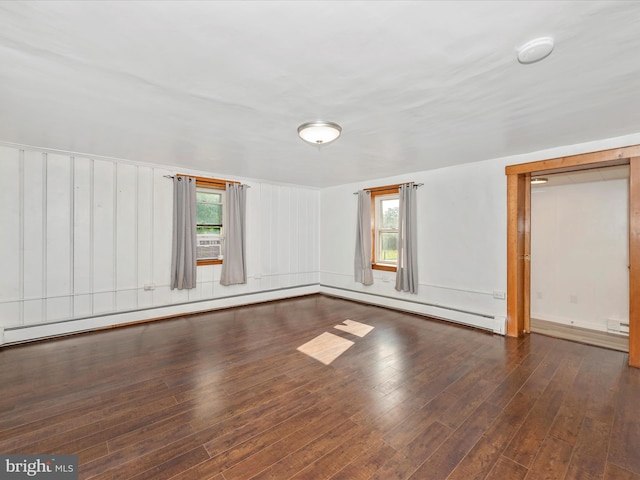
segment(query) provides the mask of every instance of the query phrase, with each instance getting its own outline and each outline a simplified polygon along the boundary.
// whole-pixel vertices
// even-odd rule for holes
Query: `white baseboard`
[[[320,293],[328,295],[348,299],[408,312],[415,313],[448,321],[478,328],[502,335],[506,335],[506,317],[502,316],[493,316],[486,314],[470,312],[462,309],[451,308],[432,305],[413,300],[405,300],[382,295],[368,293],[333,287],[326,285],[320,285]]]
[[[153,308],[70,320],[53,323],[22,326],[14,328],[4,329],[0,327],[0,345],[8,345],[77,333],[96,330],[139,322],[150,321],[156,319],[215,310],[313,294],[319,292],[321,287],[317,284],[309,285],[232,296],[210,300],[179,304]]]

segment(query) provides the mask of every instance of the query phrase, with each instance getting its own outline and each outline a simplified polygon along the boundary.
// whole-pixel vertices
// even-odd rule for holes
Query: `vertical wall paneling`
[[[247,267],[248,281],[251,282],[254,290],[258,288],[257,285],[260,281],[259,277],[261,273],[260,255],[258,250],[260,246],[260,224],[261,212],[259,211],[261,207],[260,200],[260,184],[252,184],[247,193],[246,227],[247,253]]]
[[[300,268],[300,250],[303,248],[299,233],[301,230],[300,217],[299,213],[304,207],[301,189],[295,188],[290,189],[289,206],[289,239],[289,273],[294,274],[296,278],[289,280],[298,283],[300,278],[304,276],[296,272],[303,272]]]
[[[19,198],[20,186],[20,155],[18,150],[2,148],[0,152],[0,162],[2,163],[4,172],[0,177],[0,204],[4,207],[0,212],[0,272],[2,272],[0,283],[0,317],[1,325],[5,327],[19,325],[21,321],[19,304],[21,288],[19,284],[20,272],[20,262],[18,253],[21,247],[19,230],[20,224]]]
[[[273,260],[270,241],[271,241],[271,219],[269,214],[272,210],[271,197],[272,186],[268,185],[262,185],[260,194],[261,198],[260,201],[261,209],[260,224],[261,236],[260,240],[261,262],[261,271],[263,276],[262,283],[265,287],[268,283],[273,272],[271,267]]]
[[[132,249],[135,259],[135,263],[133,266],[134,270],[133,291],[135,295],[135,303],[137,309],[139,307],[138,290],[139,279],[138,278],[138,250],[139,240],[138,236],[139,210],[139,199],[140,195],[139,190],[139,184],[138,180],[139,176],[139,166],[135,165],[135,171],[134,198],[135,202],[134,215],[134,223],[133,227],[134,233],[133,244],[130,248]]]
[[[277,198],[277,210],[280,214],[278,218],[277,228],[279,239],[276,243],[278,247],[278,269],[279,279],[278,287],[283,287],[287,286],[289,281],[288,277],[291,271],[290,265],[291,261],[291,237],[288,226],[290,224],[291,212],[290,194],[291,188],[279,188]]]
[[[170,282],[171,250],[172,238],[173,192],[172,181],[164,176],[171,175],[170,171],[158,168],[154,168],[153,176],[154,188],[153,215],[153,270],[155,287],[154,294],[154,305],[164,305],[172,303],[179,303],[188,301],[188,292],[184,290],[170,290]]]
[[[143,308],[153,305],[153,290],[144,290],[144,285],[151,285],[153,282],[153,173],[150,167],[137,166],[138,170],[137,187],[138,191],[137,198],[137,235],[136,239],[137,253],[137,276],[138,306]]]
[[[266,190],[266,196],[264,204],[267,208],[267,212],[263,210],[263,217],[266,223],[266,227],[265,234],[263,238],[264,244],[264,254],[267,261],[267,266],[266,271],[269,288],[271,288],[273,280],[277,272],[277,251],[274,244],[272,242],[274,230],[276,230],[278,213],[274,196],[275,186],[270,186]]]
[[[115,177],[114,171],[115,167],[112,162],[100,160],[94,160],[93,185],[93,230],[92,234],[93,240],[93,314],[111,312],[115,309],[114,300],[115,272],[115,213],[114,207],[115,203],[114,195],[115,189],[114,181]]]
[[[75,156],[70,156],[69,191],[69,235],[69,277],[70,281],[68,301],[69,301],[69,318],[73,318],[75,315],[74,295],[75,289],[75,233],[74,217],[75,207]]]
[[[115,226],[116,238],[114,256],[114,273],[117,311],[137,309],[137,282],[136,278],[137,264],[137,228],[136,224],[137,208],[137,169],[135,165],[121,163],[116,165],[116,177],[114,182],[116,187],[115,204]]]
[[[95,312],[95,304],[94,300],[95,284],[94,277],[95,279],[95,265],[94,261],[95,255],[95,243],[94,239],[95,225],[95,189],[94,185],[95,171],[95,166],[94,161],[90,161],[89,191],[90,205],[89,215],[90,219],[89,232],[89,270],[90,278],[89,283],[90,287],[91,311],[92,316]]]
[[[302,187],[253,182],[247,194],[247,256],[249,280],[247,284],[227,287],[219,286],[220,265],[199,267],[197,290],[171,291],[169,287],[171,255],[173,203],[172,182],[164,177],[174,173],[164,168],[130,162],[27,147],[23,149],[0,145],[0,326],[15,332],[44,332],[48,335],[74,330],[72,320],[78,320],[81,329],[91,328],[92,322],[97,326],[109,325],[112,317],[101,317],[105,314],[137,311],[187,302],[218,299],[305,285],[318,278],[318,259],[317,242],[320,201],[319,191]],[[153,318],[153,312],[143,312],[131,319]],[[226,307],[238,301],[231,298],[222,302]],[[12,333],[19,338],[29,338],[27,333]],[[274,298],[270,292],[264,299]]]
[[[46,280],[47,302],[47,321],[51,321],[70,318],[72,313],[70,309],[72,290],[72,282],[69,265],[71,261],[71,227],[72,221],[70,208],[71,198],[70,184],[71,180],[71,161],[70,156],[50,153],[47,156],[47,186],[46,201],[47,205],[46,224]]]
[[[319,196],[319,192],[312,192],[306,191],[308,209],[312,212],[310,225],[308,225],[306,246],[305,259],[307,259],[305,271],[310,273],[307,283],[312,283],[319,282],[320,258],[320,206],[317,200]]]
[[[112,244],[113,252],[113,261],[112,266],[113,270],[111,291],[112,295],[112,304],[114,310],[118,310],[117,299],[117,282],[118,262],[118,258],[117,254],[118,250],[118,207],[118,177],[117,173],[118,167],[118,163],[113,163],[112,175],[113,175],[113,184],[112,192],[113,212],[112,222],[113,234],[114,240]]]
[[[18,197],[19,205],[19,242],[20,254],[18,255],[19,267],[19,276],[18,280],[19,290],[19,299],[24,299],[24,264],[25,256],[24,252],[25,248],[24,236],[25,232],[24,220],[25,216],[24,204],[25,202],[25,189],[24,154],[24,150],[19,150],[19,179],[18,177],[19,191]],[[20,301],[18,307],[18,323],[23,326],[24,323],[24,301]]]
[[[42,158],[43,168],[42,201],[42,224],[43,240],[41,245],[42,251],[42,296],[42,320],[47,322],[48,316],[48,304],[47,300],[48,296],[47,283],[47,246],[48,232],[47,227],[48,205],[47,201],[48,183],[48,174],[49,170],[48,165],[48,153],[43,153]]]
[[[92,160],[76,156],[74,160],[74,171],[73,216],[74,220],[73,239],[73,272],[74,316],[89,316],[93,313],[92,306],[92,261],[93,257],[92,246],[92,213],[93,209],[92,180]]]
[[[42,152],[27,150],[22,153],[25,182],[23,208],[23,226],[24,230],[23,239],[23,249],[21,253],[23,269],[23,324],[38,324],[44,321],[44,307],[45,287],[44,283],[45,225],[43,207],[45,203],[44,177],[45,165]]]

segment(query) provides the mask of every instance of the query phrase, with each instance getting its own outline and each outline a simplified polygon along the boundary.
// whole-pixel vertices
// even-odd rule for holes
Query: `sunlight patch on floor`
[[[343,324],[337,325],[333,328],[355,335],[359,337],[363,337],[369,333],[374,327],[348,319],[343,321]]]
[[[328,365],[355,343],[339,336],[326,332],[325,332],[320,335],[319,336],[297,348],[297,350],[321,362],[326,365]]]

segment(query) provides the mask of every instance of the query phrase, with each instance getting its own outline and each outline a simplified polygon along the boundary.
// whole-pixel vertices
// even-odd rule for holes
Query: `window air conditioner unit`
[[[197,259],[222,259],[222,239],[220,236],[208,235],[199,235],[197,239],[197,251],[196,249]]]

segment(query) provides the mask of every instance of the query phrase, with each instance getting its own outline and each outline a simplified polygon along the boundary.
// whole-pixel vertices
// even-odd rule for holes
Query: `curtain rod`
[[[381,188],[391,188],[398,187],[402,185],[407,185],[412,183],[413,182],[409,182],[405,183],[382,187],[374,187],[362,189],[365,190],[375,190]],[[414,187],[420,187],[424,185],[423,183],[416,183],[418,184],[413,184]],[[353,195],[357,195],[359,193],[357,192],[353,192]]]
[[[169,175],[165,175],[162,177],[169,179],[174,179],[175,177],[176,176]],[[245,186],[248,188],[251,188],[251,186],[246,184],[243,184],[239,182],[232,182],[230,183],[234,183]],[[185,177],[194,178],[196,177],[185,176]]]

